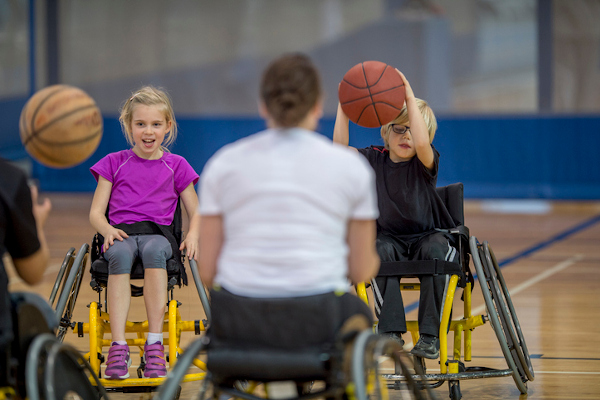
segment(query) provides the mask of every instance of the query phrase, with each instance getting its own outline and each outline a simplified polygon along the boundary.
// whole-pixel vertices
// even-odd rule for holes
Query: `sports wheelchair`
[[[460,256],[460,264],[437,260],[382,262],[378,276],[414,277],[422,275],[450,274],[450,279],[446,289],[439,334],[440,348],[440,374],[427,374],[424,359],[415,356],[415,364],[420,365],[426,380],[433,383],[429,384],[430,388],[440,387],[446,380],[449,384],[450,399],[457,400],[462,398],[459,380],[491,377],[512,376],[519,391],[523,394],[527,394],[527,381],[534,381],[534,373],[527,348],[511,298],[497,261],[488,242],[479,243],[476,237],[469,235],[469,230],[464,224],[463,191],[462,182],[437,188],[438,195],[442,198],[457,227],[447,231],[455,236]],[[507,363],[508,369],[502,370],[478,367],[466,368],[463,362],[471,361],[472,330],[489,320],[493,328]],[[471,315],[471,296],[475,279],[468,263],[472,259],[483,294],[487,311],[487,315]],[[462,299],[464,303],[464,316],[459,319],[451,319],[452,306],[457,287],[463,288]],[[394,374],[384,374],[391,388],[395,388],[404,378],[397,370]],[[419,339],[418,321],[407,321],[407,327],[411,334],[414,344]],[[368,304],[368,298],[365,283],[360,283],[356,288],[359,296]],[[451,329],[454,333],[454,343],[452,357],[448,357],[448,333]],[[420,283],[400,283],[400,290],[420,290]],[[464,334],[464,354],[462,353],[461,340]]]
[[[368,398],[388,399],[387,385],[378,372],[381,359],[391,360],[404,377],[401,388],[406,398],[430,399],[434,396],[427,388],[423,388],[421,379],[412,366],[412,361],[396,341],[373,333],[370,321],[365,315],[357,314],[347,317],[353,307],[348,300],[359,300],[350,294],[336,302],[337,294],[332,293],[298,298],[254,298],[235,296],[221,289],[210,292],[213,319],[207,335],[194,341],[186,350],[154,399],[169,399],[173,397],[188,367],[200,352],[206,352],[208,372],[195,399],[230,397],[252,400],[269,399],[310,399],[314,398],[364,400]]]
[[[166,378],[143,378],[144,366],[143,349],[145,341],[144,333],[148,331],[148,321],[126,321],[126,333],[134,333],[137,338],[127,338],[128,346],[136,346],[140,348],[141,361],[137,370],[138,378],[130,378],[122,380],[110,380],[102,378],[101,365],[105,359],[102,349],[111,345],[111,340],[103,338],[105,334],[110,332],[110,318],[107,302],[108,263],[102,256],[100,251],[103,241],[101,235],[95,234],[91,247],[85,242],[77,253],[73,247],[67,252],[56,279],[50,298],[50,304],[55,305],[56,315],[60,320],[57,336],[61,342],[70,329],[80,337],[89,334],[89,351],[84,357],[89,363],[94,374],[99,377],[98,382],[110,390],[129,392],[141,392],[154,391]],[[165,315],[164,332],[169,333],[164,344],[168,349],[167,360],[170,369],[176,364],[178,355],[184,351],[180,348],[181,332],[192,332],[196,335],[201,335],[207,328],[211,319],[208,296],[199,276],[194,260],[189,260],[189,265],[198,294],[207,319],[187,321],[182,320],[179,308],[181,303],[174,298],[175,286],[187,285],[187,276],[184,264],[186,257],[181,253],[181,257],[175,256],[167,261],[168,289],[168,310]],[[90,272],[92,289],[98,293],[98,300],[89,304],[89,322],[73,322],[73,313],[86,269],[88,254],[91,261]],[[181,243],[183,235],[182,228],[181,206],[178,202],[173,222],[169,228],[177,243]],[[199,372],[187,374],[184,381],[196,381],[204,378],[206,367],[203,361],[196,359],[193,363],[199,368]],[[131,280],[143,279],[144,270],[140,260],[136,259],[132,268]],[[143,287],[131,283],[131,297],[139,297],[143,295]],[[104,301],[101,300],[104,291]]]

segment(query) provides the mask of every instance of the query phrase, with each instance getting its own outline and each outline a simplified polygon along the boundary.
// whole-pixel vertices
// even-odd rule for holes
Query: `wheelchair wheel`
[[[189,367],[200,352],[205,348],[206,344],[204,336],[203,338],[193,341],[178,358],[177,363],[174,368],[170,370],[166,380],[161,385],[159,391],[153,398],[155,400],[166,400],[177,399],[181,390],[180,384],[182,381]],[[208,391],[212,397],[212,386],[208,372],[201,385],[201,389],[197,398],[207,398],[199,396],[204,396]]]
[[[493,295],[498,290],[495,281],[491,278],[487,267],[484,267],[483,262],[487,262],[485,256],[485,252],[482,245],[478,243],[475,237],[471,236],[470,241],[471,255],[475,266],[485,303],[487,308],[489,320],[498,340],[505,358],[508,366],[513,372],[513,378],[517,387],[522,394],[527,394],[527,377],[521,373],[522,368],[517,367],[517,361],[520,365],[520,359],[514,355],[512,351],[515,347],[507,326],[502,324],[501,320],[508,321],[507,308],[503,299]]]
[[[507,287],[496,258],[488,242],[484,241],[483,246],[489,275],[494,283],[493,287],[497,290],[492,294],[498,299],[498,303],[504,300],[505,309],[501,316],[503,325],[508,332],[512,343],[511,347],[513,354],[517,356],[521,364],[516,364],[520,369],[522,376],[526,376],[528,380],[533,381],[535,377],[529,354],[523,334]]]
[[[78,296],[87,262],[87,255],[89,251],[89,245],[84,243],[68,270],[67,277],[62,287],[61,293],[58,298],[56,309],[56,315],[60,322],[57,332],[57,337],[61,343],[69,328],[70,328],[76,301]]]
[[[28,400],[38,400],[44,396],[41,390],[44,384],[44,379],[43,374],[47,359],[48,352],[51,346],[57,342],[56,336],[49,334],[43,334],[36,337],[32,342],[27,354],[27,358],[25,366],[25,381],[27,396]]]
[[[85,358],[74,348],[67,344],[57,342],[52,345],[48,351],[44,375],[44,399],[49,400],[72,398],[89,399],[107,399],[107,393],[89,364]]]
[[[57,275],[51,294],[49,298],[49,304],[54,305],[57,293],[66,271],[70,270],[73,263],[74,257],[75,248],[71,247],[66,254],[62,264]]]
[[[195,260],[189,259],[190,268],[192,272],[193,277],[197,290],[201,303],[205,312],[206,317],[209,325],[210,325],[211,319],[210,303],[206,289],[201,280]]]
[[[354,344],[351,364],[354,393],[356,400],[389,399],[388,384],[380,373],[379,363],[383,356],[394,361],[396,371],[401,372],[405,379],[405,387],[398,388],[392,385],[393,389],[399,389],[398,394],[394,393],[394,398],[408,399],[430,399],[434,398],[433,394],[428,390],[418,378],[418,375],[413,375],[414,368],[411,364],[410,357],[405,353],[397,342],[388,338],[382,337],[369,331],[364,331],[357,336]]]

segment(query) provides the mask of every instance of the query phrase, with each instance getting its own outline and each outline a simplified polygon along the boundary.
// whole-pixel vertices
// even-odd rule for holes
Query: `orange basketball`
[[[47,166],[57,168],[67,168],[77,165],[89,158],[99,145],[103,131],[103,121],[100,110],[93,99],[82,90],[73,86],[63,85],[53,85],[40,90],[33,95],[25,105],[21,113],[19,126],[21,140],[27,152],[38,161]]]
[[[366,61],[352,67],[344,76],[339,86],[338,95],[341,107],[351,121],[361,126],[372,128],[384,125],[392,121],[400,114],[405,100],[405,88],[401,77],[393,67],[378,61]]]

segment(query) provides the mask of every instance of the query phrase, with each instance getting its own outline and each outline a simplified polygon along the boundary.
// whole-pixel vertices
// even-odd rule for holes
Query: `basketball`
[[[361,126],[370,128],[379,127],[388,123],[395,119],[400,113],[405,101],[405,88],[401,77],[393,67],[382,62],[376,61],[366,61],[352,67],[344,76],[339,86],[338,93],[339,101],[342,109],[351,121]]]
[[[93,99],[81,89],[66,85],[53,85],[36,92],[27,102],[22,110],[19,123],[20,134],[21,140],[27,152],[35,159],[46,166],[56,168],[67,168],[77,165],[89,158],[99,145],[103,131],[103,122],[100,110]]]

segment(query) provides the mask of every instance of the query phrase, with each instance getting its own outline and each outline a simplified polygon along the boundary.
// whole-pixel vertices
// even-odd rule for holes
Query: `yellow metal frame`
[[[92,302],[89,306],[89,323],[75,324],[73,331],[78,334],[89,334],[89,340],[90,352],[85,355],[96,375],[100,376],[101,363],[98,354],[102,354],[102,348],[111,346],[111,340],[104,338],[105,334],[110,332],[110,317],[108,313],[100,310],[97,302]],[[183,353],[180,342],[182,332],[195,332],[196,321],[183,321],[176,300],[171,300],[168,305],[168,310],[165,314],[165,321],[163,327],[163,332],[168,332],[168,337],[165,343],[168,347],[169,360],[168,364],[171,369],[176,363],[177,355]],[[128,378],[123,380],[116,380],[100,379],[101,383],[106,387],[160,386],[166,378]],[[137,338],[131,339],[126,339],[128,345],[139,347],[142,356],[145,339],[144,333],[148,331],[148,321],[134,322],[126,321],[126,333],[136,333]],[[186,374],[183,382],[197,381],[203,379],[206,373],[206,364],[202,361],[195,358],[193,364],[204,372]],[[206,331],[204,323],[200,320],[200,331]]]
[[[444,303],[439,333],[440,347],[440,370],[441,374],[454,374],[459,372],[459,362],[461,358],[462,347],[461,344],[464,336],[464,354],[462,357],[465,362],[471,361],[471,350],[472,330],[479,326],[483,325],[485,321],[483,315],[479,315],[475,316],[471,315],[471,299],[472,285],[469,281],[463,291],[464,309],[464,316],[460,319],[454,320],[450,320],[450,315],[459,278],[459,275],[451,275]],[[418,321],[407,321],[407,329],[411,334],[414,344],[418,341],[419,336]],[[368,305],[368,298],[366,290],[366,284],[363,282],[357,285],[356,290],[359,297]],[[452,359],[448,359],[448,330],[454,331],[454,343],[452,355]],[[420,290],[420,283],[411,283],[409,284],[400,284],[401,290]]]

